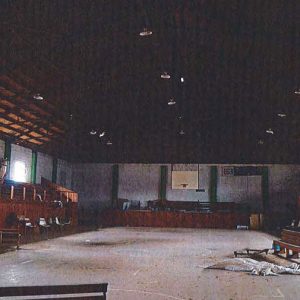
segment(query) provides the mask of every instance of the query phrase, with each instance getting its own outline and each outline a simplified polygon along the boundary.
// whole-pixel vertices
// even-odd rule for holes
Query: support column
[[[53,183],[57,183],[57,170],[58,160],[57,158],[53,158],[53,162],[52,173],[52,181]]]
[[[217,166],[211,166],[210,169],[210,176],[209,193],[209,199],[211,203],[217,202],[217,177],[218,177],[217,173],[218,171]]]
[[[35,184],[36,182],[36,178],[37,162],[37,153],[36,151],[32,151],[32,155],[31,168],[31,183]]]
[[[7,163],[6,178],[10,179],[8,178],[10,178],[10,174],[11,158],[11,143],[7,141],[5,141],[4,158],[5,159],[7,160]]]
[[[269,208],[269,171],[268,167],[263,167],[262,176],[262,191],[263,209],[264,213],[268,212]]]
[[[159,195],[159,199],[162,200],[166,200],[167,181],[167,170],[168,172],[167,166],[161,166],[160,169],[160,182]]]
[[[111,199],[112,207],[116,207],[118,196],[119,177],[119,167],[117,164],[112,166],[112,184]]]

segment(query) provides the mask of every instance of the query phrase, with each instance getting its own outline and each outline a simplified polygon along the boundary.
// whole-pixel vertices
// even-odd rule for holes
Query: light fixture
[[[184,83],[184,78],[182,76],[180,79],[181,83]]]
[[[33,94],[33,98],[36,100],[42,101],[44,98],[38,93],[34,95]]]
[[[105,135],[105,131],[104,131],[100,133],[99,136],[100,138],[104,136]]]
[[[168,105],[171,106],[176,104],[176,101],[172,98],[168,101]]]
[[[295,90],[294,93],[298,95],[300,95],[300,88],[299,88]]]
[[[278,113],[277,116],[281,118],[285,118],[286,116],[286,114],[284,113]]]
[[[181,129],[179,133],[180,135],[184,135],[185,133],[183,129]]]
[[[96,135],[98,133],[96,131],[92,129],[90,132],[90,135]]]
[[[266,130],[266,133],[270,134],[274,134],[274,131],[270,128]]]
[[[145,27],[144,29],[143,27],[143,31],[142,31],[138,34],[141,36],[148,36],[152,35],[152,31]]]
[[[112,143],[109,139],[106,144],[109,146],[113,144]]]
[[[160,77],[163,79],[170,79],[171,76],[167,73],[169,72],[163,72]]]

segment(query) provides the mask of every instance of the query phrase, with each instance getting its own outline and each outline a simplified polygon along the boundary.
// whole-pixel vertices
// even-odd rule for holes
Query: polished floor
[[[107,295],[109,300],[138,299],[156,300],[167,299],[188,300],[211,299],[216,300],[229,299],[300,299],[300,277],[293,275],[283,275],[276,277],[266,277],[254,276],[244,273],[204,269],[206,267],[233,255],[233,251],[248,247],[255,248],[268,248],[272,246],[273,237],[267,234],[253,231],[222,230],[138,228],[108,228],[95,231],[72,235],[41,242],[23,245],[19,251],[9,252],[0,255],[0,286],[23,285],[31,285],[109,282],[109,290]]]

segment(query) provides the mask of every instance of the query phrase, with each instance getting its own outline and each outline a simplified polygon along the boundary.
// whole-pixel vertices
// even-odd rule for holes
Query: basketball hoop
[[[184,184],[181,184],[183,188],[185,188],[189,185],[186,183],[182,183]]]

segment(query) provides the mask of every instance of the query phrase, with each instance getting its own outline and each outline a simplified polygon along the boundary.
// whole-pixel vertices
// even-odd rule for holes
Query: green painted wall
[[[116,202],[118,198],[119,179],[119,166],[117,165],[113,165],[112,168],[112,186],[111,199],[112,207],[114,207],[116,206]]]
[[[209,191],[209,198],[210,202],[217,202],[217,183],[218,171],[217,166],[211,166],[210,169],[210,174]]]
[[[7,141],[5,141],[4,158],[7,159],[7,165],[6,178],[10,178],[10,173],[11,157],[11,143]]]
[[[263,167],[262,180],[262,193],[263,205],[263,209],[265,213],[269,210],[269,171],[268,167]]]
[[[32,151],[32,155],[31,168],[31,183],[35,184],[36,183],[36,179],[37,165],[37,153],[36,151]]]
[[[159,195],[159,199],[161,199],[165,200],[166,199],[167,181],[167,173],[168,171],[167,166],[161,166],[160,169],[160,182]]]

